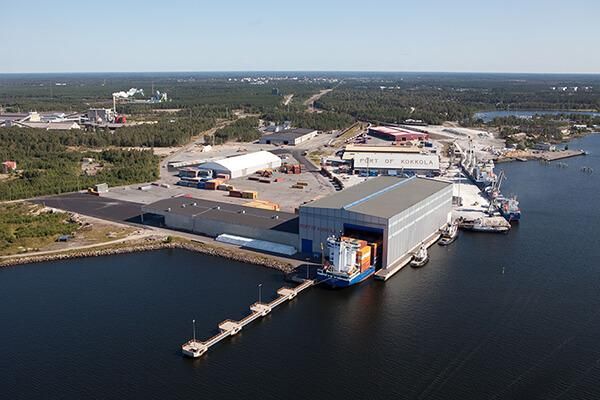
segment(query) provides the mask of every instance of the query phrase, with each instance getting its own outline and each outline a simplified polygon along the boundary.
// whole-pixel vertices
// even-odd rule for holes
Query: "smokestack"
[[[116,98],[113,94],[113,111],[116,115]]]

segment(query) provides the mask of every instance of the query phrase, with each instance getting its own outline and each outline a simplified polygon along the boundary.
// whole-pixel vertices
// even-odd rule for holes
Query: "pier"
[[[256,302],[250,306],[251,314],[238,321],[228,319],[221,322],[218,326],[220,332],[212,337],[204,341],[198,341],[195,337],[182,345],[182,353],[187,357],[197,358],[204,354],[210,347],[218,343],[227,337],[232,336],[240,332],[242,328],[255,320],[266,316],[276,307],[294,298],[301,292],[315,284],[315,280],[306,279],[299,285],[294,288],[283,287],[277,290],[278,297],[269,303]]]
[[[559,150],[561,151],[547,152],[540,154],[539,159],[546,161],[554,161],[574,157],[587,154],[584,150]]]

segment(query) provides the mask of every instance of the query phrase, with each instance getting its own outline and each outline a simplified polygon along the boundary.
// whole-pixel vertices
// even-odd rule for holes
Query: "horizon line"
[[[219,73],[223,74],[246,73],[365,73],[374,74],[379,73],[394,74],[471,74],[510,75],[600,75],[600,72],[541,72],[501,71],[439,71],[425,70],[421,71],[413,70],[292,70],[269,70],[257,69],[241,70],[234,69],[230,70],[182,70],[158,71],[154,70],[140,71],[55,71],[21,72],[0,72],[0,75],[40,75],[63,74],[167,74],[172,73],[183,74],[188,73],[192,74],[197,73]]]

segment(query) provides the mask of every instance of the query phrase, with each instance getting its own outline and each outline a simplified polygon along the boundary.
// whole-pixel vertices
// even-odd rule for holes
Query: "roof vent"
[[[170,206],[169,208],[166,209],[167,212],[170,212],[171,210]]]
[[[220,206],[216,206],[215,208],[216,210],[220,210],[222,208]]]
[[[197,203],[195,202],[191,204],[193,205],[191,206],[197,206]]]
[[[279,219],[279,216],[277,215],[275,215],[271,218],[275,219]]]
[[[244,210],[240,210],[239,212],[240,214],[244,214],[247,212]]]
[[[181,204],[181,207],[184,208],[187,206],[185,204]]]

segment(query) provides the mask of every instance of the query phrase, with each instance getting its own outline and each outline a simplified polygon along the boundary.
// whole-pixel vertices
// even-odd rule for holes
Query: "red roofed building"
[[[2,163],[2,172],[5,173],[5,174],[13,171],[16,170],[17,166],[16,162],[14,161],[6,161]]]
[[[376,126],[374,127],[370,127],[368,131],[369,135],[381,138],[387,140],[396,142],[419,141],[425,141],[429,139],[429,135],[425,133],[414,132],[395,127],[385,126]]]

